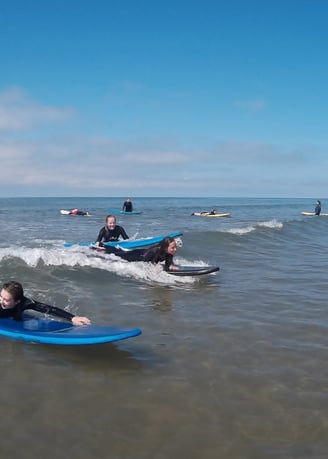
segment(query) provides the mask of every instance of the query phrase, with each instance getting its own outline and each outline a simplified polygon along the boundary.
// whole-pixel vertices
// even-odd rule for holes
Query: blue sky
[[[326,198],[328,160],[327,98],[328,66],[327,54],[328,32],[328,2],[324,0],[103,0],[12,1],[0,3],[0,195],[5,196],[195,196],[309,197]]]

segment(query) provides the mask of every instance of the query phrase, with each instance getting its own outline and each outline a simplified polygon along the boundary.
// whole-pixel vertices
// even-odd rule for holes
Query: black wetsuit
[[[82,211],[78,209],[72,209],[70,212],[71,215],[81,215],[83,216],[88,215],[88,212]]]
[[[173,261],[173,255],[169,254],[161,255],[160,250],[155,248],[151,249],[137,249],[126,251],[118,248],[112,247],[106,247],[106,253],[113,254],[131,262],[139,262],[137,261],[156,263],[164,262],[164,269],[168,271]]]
[[[123,205],[122,211],[123,210],[125,212],[132,212],[133,210],[133,206],[131,201],[125,201]]]
[[[116,225],[114,229],[113,230],[109,230],[104,226],[100,231],[96,240],[96,242],[109,242],[118,241],[121,236],[124,240],[129,239],[129,238],[122,226]]]
[[[319,204],[317,204],[315,208],[315,215],[319,216],[321,212],[321,205]]]
[[[0,318],[7,318],[12,317],[14,320],[19,321],[23,320],[23,314],[25,310],[33,310],[42,313],[54,315],[62,318],[71,321],[74,315],[60,308],[35,301],[24,296],[22,301],[12,308],[4,309],[0,306]]]

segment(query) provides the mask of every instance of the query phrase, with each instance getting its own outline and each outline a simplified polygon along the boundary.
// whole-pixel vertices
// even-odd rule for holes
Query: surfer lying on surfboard
[[[126,251],[119,248],[108,246],[105,247],[105,252],[111,254],[118,256],[128,261],[134,262],[141,261],[146,262],[157,263],[164,262],[164,269],[167,271],[174,270],[178,270],[179,266],[174,264],[173,258],[176,253],[177,249],[177,244],[174,238],[168,237],[163,239],[157,247],[149,249],[137,249]]]
[[[23,314],[25,310],[34,310],[41,313],[50,314],[71,321],[73,325],[90,325],[91,322],[89,318],[80,316],[76,316],[60,308],[35,301],[24,296],[23,286],[19,282],[13,281],[9,281],[3,285],[0,294],[0,319],[11,317],[15,320],[20,321],[23,319]]]
[[[76,208],[69,211],[70,216],[71,215],[78,215],[87,216],[90,214],[87,212],[79,210],[81,209]]]
[[[113,254],[126,260],[126,261],[135,262],[141,261],[146,262],[157,263],[164,262],[164,270],[171,275],[180,276],[199,276],[214,273],[221,269],[217,266],[185,266],[177,265],[172,261],[177,249],[177,245],[175,239],[171,237],[166,237],[157,247],[142,249],[137,249],[126,251],[114,246],[107,246],[97,250],[103,250],[107,253]]]
[[[202,215],[214,215],[218,214],[218,211],[215,207],[213,210],[209,211],[203,211],[198,214]],[[195,213],[190,214],[193,215],[195,215]]]

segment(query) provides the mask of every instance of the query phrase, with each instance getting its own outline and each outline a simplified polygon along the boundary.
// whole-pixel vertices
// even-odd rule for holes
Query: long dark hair
[[[175,242],[175,239],[172,237],[165,237],[161,242],[156,252],[156,258],[163,259],[165,258],[169,245],[173,242]]]
[[[7,291],[11,294],[13,299],[15,302],[20,301],[23,299],[24,295],[24,291],[22,286],[19,282],[13,281],[9,281],[2,286],[2,290],[3,289]]]

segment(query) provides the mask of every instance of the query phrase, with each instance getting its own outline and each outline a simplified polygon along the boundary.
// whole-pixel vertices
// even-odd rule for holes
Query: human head
[[[317,205],[321,205],[321,201],[319,200],[317,200]]]
[[[163,239],[160,245],[160,248],[162,252],[167,253],[171,255],[175,255],[177,249],[177,245],[175,239],[172,237],[168,237]]]
[[[14,281],[9,281],[3,285],[0,294],[0,304],[3,309],[8,309],[12,308],[23,299],[24,293],[22,285],[18,282]]]
[[[107,228],[111,230],[115,228],[116,224],[116,217],[114,215],[110,214],[106,216],[105,223]]]

